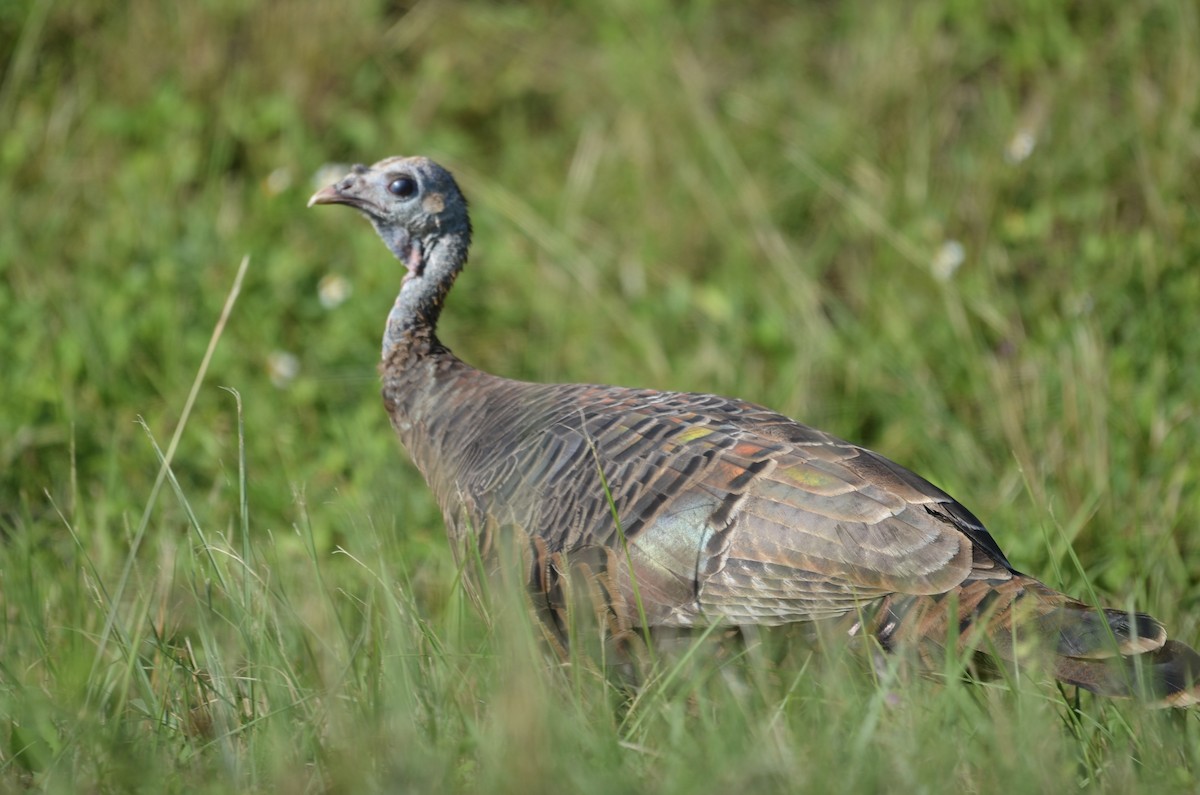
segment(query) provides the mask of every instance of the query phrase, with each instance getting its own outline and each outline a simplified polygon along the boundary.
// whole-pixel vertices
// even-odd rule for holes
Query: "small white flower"
[[[320,280],[318,287],[318,295],[320,303],[325,309],[330,310],[343,303],[352,294],[352,285],[344,276],[337,274],[328,274]]]
[[[287,167],[281,167],[272,171],[265,179],[264,184],[267,193],[272,196],[278,195],[290,188],[293,183],[293,175],[291,169]]]
[[[299,374],[300,366],[300,360],[292,353],[276,350],[269,354],[267,360],[267,369],[272,383],[278,388],[283,389],[290,385]]]
[[[951,239],[942,243],[935,255],[930,265],[933,276],[940,281],[948,281],[962,264],[965,259],[965,249],[959,241]]]
[[[348,165],[340,163],[327,163],[320,166],[312,176],[311,181],[313,189],[318,189],[332,184],[343,178],[351,168]]]
[[[1005,148],[1005,161],[1014,165],[1023,162],[1032,154],[1036,145],[1036,137],[1033,131],[1027,128],[1017,130],[1008,142]]]

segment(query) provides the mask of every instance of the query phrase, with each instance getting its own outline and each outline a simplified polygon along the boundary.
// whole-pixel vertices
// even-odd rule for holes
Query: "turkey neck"
[[[466,262],[469,243],[468,234],[451,233],[413,239],[404,251],[393,251],[408,269],[393,307],[389,315],[383,340],[382,355],[385,363],[396,346],[413,346],[418,339],[425,339],[440,348],[436,335],[436,326],[447,295]]]
[[[447,295],[466,261],[469,238],[465,233],[450,233],[415,240],[406,256],[397,254],[409,269],[388,318],[383,340],[381,369],[384,401],[393,425],[406,449],[431,486],[438,490],[439,463],[444,463],[446,434],[454,428],[456,418],[470,412],[463,387],[490,377],[459,360],[437,337],[436,326]]]

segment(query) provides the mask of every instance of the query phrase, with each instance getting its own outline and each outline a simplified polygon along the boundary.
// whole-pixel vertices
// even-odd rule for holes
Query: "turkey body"
[[[775,624],[841,616],[892,593],[936,594],[977,578],[1011,579],[1013,572],[991,536],[967,510],[930,483],[876,454],[751,403],[709,395],[586,385],[532,384],[485,376],[483,389],[465,389],[467,383],[480,384],[480,376],[451,358],[425,395],[385,371],[385,400],[401,438],[438,497],[453,541],[460,542],[502,528],[519,528],[542,539],[548,555],[597,548],[617,550],[627,543],[632,566],[616,567],[618,610],[630,620],[637,615],[632,577],[636,579],[647,620],[656,626],[691,626],[713,622]],[[437,434],[422,405],[456,416],[454,433]],[[532,565],[549,565],[544,556]]]
[[[617,630],[634,626],[767,625],[845,618],[889,649],[905,642],[940,648],[952,634],[962,646],[981,648],[1010,664],[1030,642],[1050,653],[1050,672],[1063,681],[1102,693],[1146,696],[1170,705],[1196,702],[1200,656],[1184,644],[1167,640],[1163,626],[1147,615],[1087,606],[1015,570],[978,518],[942,490],[882,456],[749,402],[710,395],[575,384],[530,384],[486,374],[461,361],[437,340],[436,326],[446,295],[466,261],[471,233],[465,200],[448,172],[425,158],[388,158],[316,193],[311,203],[347,203],[364,213],[407,272],[383,335],[383,398],[394,428],[439,502],[454,549],[462,555],[473,545],[489,554],[503,537],[528,543],[527,578],[535,603],[555,622],[562,608],[560,580],[576,561],[584,561]]]

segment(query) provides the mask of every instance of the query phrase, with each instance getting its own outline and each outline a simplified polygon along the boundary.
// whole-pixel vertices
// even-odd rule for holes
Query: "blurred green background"
[[[1187,2],[972,3],[606,2],[77,2],[8,0],[0,5],[0,476],[0,718],[0,786],[122,787],[153,770],[155,785],[311,790],[384,786],[329,750],[319,729],[302,742],[283,729],[265,748],[291,748],[299,768],[236,760],[285,695],[225,734],[181,729],[170,705],[225,653],[250,668],[263,659],[213,628],[224,587],[238,591],[212,549],[227,548],[269,593],[309,594],[344,636],[351,669],[373,626],[354,606],[389,593],[382,571],[394,567],[423,633],[466,622],[439,516],[417,473],[393,439],[377,393],[378,338],[402,273],[363,221],[347,212],[304,210],[308,195],[347,164],[398,154],[428,154],[454,170],[472,203],[476,246],[442,321],[442,338],[467,362],[511,377],[717,392],[751,399],[885,453],[949,490],[986,522],[1016,565],[1061,588],[1153,612],[1187,643],[1200,641],[1200,332],[1200,10]],[[488,740],[443,742],[417,718],[413,735],[434,761],[407,780],[451,788],[524,781]],[[1117,792],[1149,775],[1110,733],[1095,747],[1054,722],[1072,766],[1041,768],[1036,786],[1096,780]],[[151,501],[159,458],[176,425],[242,256],[250,268],[172,462],[176,482]],[[662,790],[741,782],[711,772],[735,760],[708,752],[654,782]],[[281,660],[328,629],[299,606],[276,616]],[[645,781],[619,757],[620,743],[654,744],[599,727],[587,742],[609,743],[626,788]],[[322,671],[297,661],[291,692],[337,693]],[[1154,745],[1177,766],[1155,785],[1194,783],[1196,756]],[[992,792],[970,763],[946,782]],[[896,781],[878,759],[856,773]],[[214,645],[189,659],[197,634]]]

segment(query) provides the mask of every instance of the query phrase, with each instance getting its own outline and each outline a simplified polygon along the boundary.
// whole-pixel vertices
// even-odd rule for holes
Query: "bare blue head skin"
[[[389,316],[383,344],[383,356],[386,360],[393,346],[413,343],[421,339],[436,341],[436,325],[445,297],[466,260],[471,234],[467,203],[451,174],[433,161],[422,157],[391,157],[369,166],[357,165],[341,180],[316,192],[307,205],[342,204],[357,209],[368,218],[387,247],[407,269],[398,297]]]

